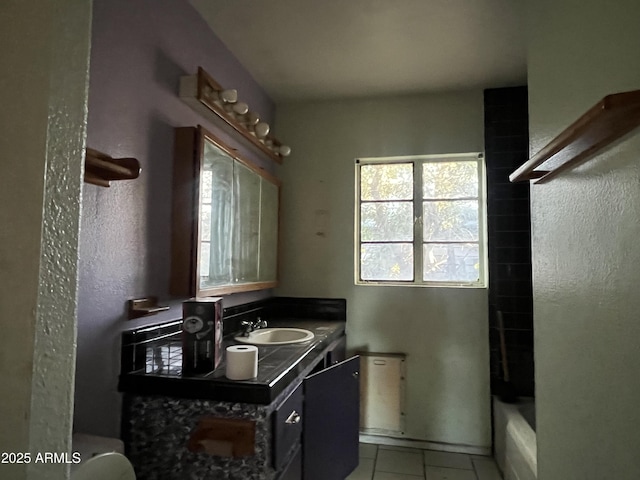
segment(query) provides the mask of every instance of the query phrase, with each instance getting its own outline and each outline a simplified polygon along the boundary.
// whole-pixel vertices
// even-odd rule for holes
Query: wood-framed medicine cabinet
[[[277,266],[280,184],[279,180],[242,157],[217,137],[199,126],[175,128],[172,218],[172,249],[170,290],[173,295],[202,297],[271,288],[277,286]]]

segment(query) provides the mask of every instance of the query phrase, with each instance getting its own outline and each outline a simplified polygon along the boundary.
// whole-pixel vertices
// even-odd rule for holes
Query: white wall
[[[640,282],[640,188],[640,132],[633,135],[611,147],[580,168],[565,173],[545,185],[532,186],[533,260],[538,459],[538,471],[540,480],[604,479],[629,480],[640,478],[640,411],[637,406],[640,395],[640,331],[638,286]],[[607,94],[640,88],[640,31],[638,24],[640,5],[636,0],[622,0],[615,2],[563,0],[530,0],[528,4],[530,133],[533,153]]]
[[[0,452],[49,452],[64,453],[70,450],[75,351],[75,327],[78,231],[79,226],[82,152],[84,146],[90,21],[90,2],[79,0],[57,0],[48,2],[8,0],[0,5],[0,63],[3,69],[0,79],[0,123],[2,130],[0,149],[2,172],[0,179],[0,316],[2,323],[0,342],[0,380],[2,387],[0,398]],[[0,479],[51,479],[66,478],[69,465],[34,463],[27,464],[0,464]]]
[[[483,95],[478,91],[384,99],[300,103],[279,105],[276,124],[278,137],[292,146],[293,152],[281,169],[283,188],[281,260],[281,285],[276,294],[298,296],[339,297],[347,299],[349,347],[353,350],[407,353],[407,377],[406,438],[490,448],[489,373],[487,291],[483,289],[463,289],[354,286],[354,158],[362,157],[483,151]]]

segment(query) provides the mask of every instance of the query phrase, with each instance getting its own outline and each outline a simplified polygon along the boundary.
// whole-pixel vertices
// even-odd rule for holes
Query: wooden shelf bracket
[[[594,154],[613,142],[640,126],[640,90],[636,90],[608,95],[590,109],[562,132],[543,148],[509,176],[511,182],[534,180],[536,184],[547,182],[562,172],[575,167],[592,158]],[[543,164],[552,160],[553,168],[544,168]],[[540,170],[535,169],[542,166]]]
[[[138,160],[134,158],[115,158],[91,148],[86,148],[85,164],[84,181],[98,186],[109,187],[112,180],[125,180],[138,178],[141,170],[140,165]]]
[[[154,315],[160,312],[170,310],[169,306],[158,305],[158,298],[153,296],[150,297],[130,300],[127,302],[128,318],[129,320],[147,316]]]

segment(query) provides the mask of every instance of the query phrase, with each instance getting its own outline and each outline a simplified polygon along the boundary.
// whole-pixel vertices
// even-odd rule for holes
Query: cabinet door
[[[359,357],[355,356],[306,378],[304,382],[304,415],[305,423],[303,431],[303,480],[343,480],[358,466],[359,399]]]

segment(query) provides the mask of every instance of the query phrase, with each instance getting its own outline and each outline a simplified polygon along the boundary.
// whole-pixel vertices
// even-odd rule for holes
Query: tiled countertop
[[[183,377],[181,373],[181,350],[179,333],[165,336],[161,344],[149,342],[136,347],[145,349],[145,365],[141,368],[126,370],[121,373],[119,383],[119,390],[126,393],[166,395],[183,398],[194,398],[246,403],[269,404],[295,380],[299,377],[308,375],[324,356],[345,333],[345,321],[285,318],[269,321],[269,327],[290,327],[307,329],[314,333],[314,339],[306,343],[275,346],[258,346],[258,375],[255,379],[244,381],[233,381],[225,378],[225,360],[214,372],[196,376]],[[231,335],[225,338],[223,348],[237,343]]]

